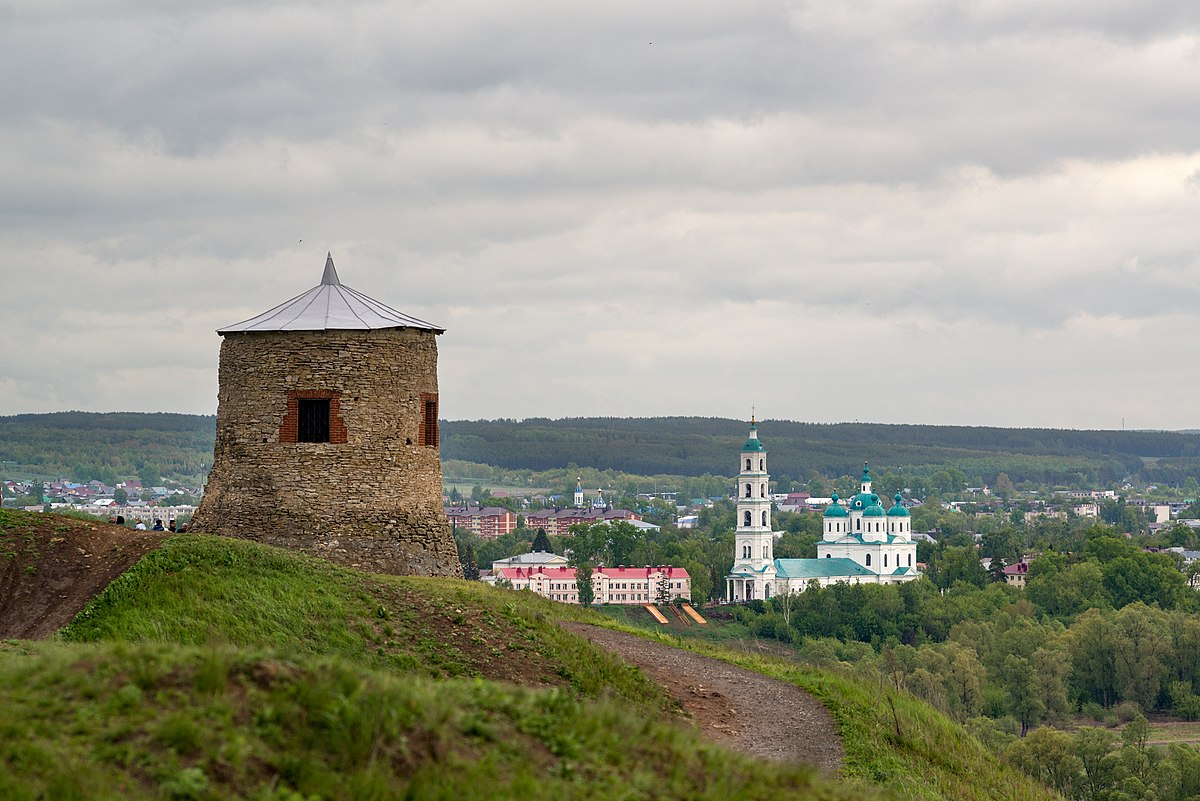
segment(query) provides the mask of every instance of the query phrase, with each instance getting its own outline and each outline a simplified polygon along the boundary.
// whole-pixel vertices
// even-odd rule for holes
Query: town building
[[[597,566],[592,573],[594,604],[642,605],[655,603],[664,597],[670,602],[691,600],[691,579],[685,568],[670,566],[640,567],[613,567]],[[552,600],[567,603],[579,603],[575,567],[535,565],[527,567],[506,567],[493,570],[494,582],[506,581],[516,590],[529,590]]]
[[[1023,589],[1026,584],[1026,579],[1029,568],[1029,562],[1023,559],[1021,561],[1003,568],[1004,579],[1007,586]]]
[[[641,516],[632,511],[624,509],[578,508],[548,509],[527,513],[525,520],[526,527],[532,530],[543,529],[549,536],[566,536],[571,526],[579,524],[588,524],[618,521],[641,521]]]
[[[222,328],[214,465],[191,530],[243,538],[296,549],[376,573],[462,576],[455,545],[443,507],[438,422],[437,338],[445,329],[404,314],[341,283],[329,256],[319,285],[247,321]]]
[[[473,532],[482,539],[494,539],[512,532],[517,526],[517,514],[511,510],[501,507],[462,506],[447,508],[446,513],[452,527]]]
[[[756,423],[752,419],[748,437],[740,450],[734,564],[726,580],[726,599],[733,602],[766,599],[778,594],[804,591],[813,582],[823,587],[836,583],[898,583],[917,579],[916,546],[912,539],[910,515],[897,493],[891,508],[885,511],[878,495],[873,492],[868,466],[864,465],[859,492],[843,506],[835,492],[823,515],[823,538],[817,545],[817,557],[804,559],[774,559],[772,546],[779,535],[772,531],[770,514],[771,500],[765,448],[758,436]]]

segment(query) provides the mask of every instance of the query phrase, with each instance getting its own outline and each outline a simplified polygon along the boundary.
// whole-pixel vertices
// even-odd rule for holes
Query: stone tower
[[[221,329],[217,430],[213,467],[191,530],[290,547],[371,572],[445,576],[461,575],[455,544],[443,508],[438,424],[437,337],[444,329],[399,312],[341,284],[329,256],[320,285],[245,322]]]

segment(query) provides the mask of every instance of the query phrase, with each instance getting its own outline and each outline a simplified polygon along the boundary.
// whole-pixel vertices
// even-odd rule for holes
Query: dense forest
[[[772,475],[797,481],[854,474],[863,462],[919,477],[954,468],[973,484],[992,483],[1002,471],[1013,481],[1042,485],[1097,486],[1128,480],[1138,484],[1180,485],[1189,475],[1200,476],[1200,432],[1089,431],[853,423],[821,424],[768,420],[759,423],[759,432],[770,453]],[[722,476],[733,473],[734,455],[747,435],[746,422],[718,418],[668,417],[664,418],[578,418],[442,422],[442,459],[537,471],[576,465],[637,475]],[[171,414],[64,412],[0,417],[0,465],[6,473],[111,480],[132,476],[198,480],[212,455],[215,417]]]
[[[1200,475],[1200,435],[1193,433],[1136,431],[1090,431],[853,423],[821,424],[767,420],[759,423],[759,434],[770,452],[772,475],[802,480],[814,472],[829,477],[853,474],[863,461],[920,475],[954,467],[976,483],[992,483],[1002,471],[1014,481],[1043,485],[1096,486],[1131,479],[1138,483],[1181,484],[1188,475]],[[443,423],[442,457],[512,468],[542,470],[574,464],[643,475],[723,475],[732,471],[733,458],[748,432],[746,422],[715,418],[669,417],[665,418],[600,418],[458,421]]]
[[[212,460],[216,417],[165,413],[90,413],[73,411],[50,414],[34,414],[0,417],[0,476],[67,477],[80,481],[99,480],[110,483],[135,476],[150,484],[157,484],[163,477],[198,483],[204,469]]]

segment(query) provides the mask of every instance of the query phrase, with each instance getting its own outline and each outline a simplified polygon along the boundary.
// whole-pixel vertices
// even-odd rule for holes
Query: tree
[[[996,495],[1006,502],[1012,497],[1015,491],[1014,485],[1006,472],[1000,472],[996,477],[994,489]]]
[[[464,579],[472,581],[479,579],[479,570],[474,549],[470,541],[459,542],[459,560],[463,571]]]
[[[672,601],[671,594],[670,580],[665,570],[660,574],[656,583],[655,594],[655,603],[659,605],[667,605]]]
[[[1078,730],[1072,742],[1072,751],[1080,761],[1082,772],[1079,784],[1082,798],[1096,799],[1115,782],[1116,760],[1113,754],[1118,735],[1105,729],[1084,726]]]
[[[1117,634],[1115,645],[1117,682],[1124,698],[1134,700],[1144,709],[1152,709],[1155,705],[1166,675],[1166,661],[1169,657],[1170,643],[1165,613],[1138,602],[1125,607],[1114,615]]]
[[[1107,708],[1118,700],[1117,657],[1116,653],[1119,634],[1108,615],[1097,609],[1089,609],[1081,614],[1067,634],[1072,666],[1072,681],[1077,698],[1095,701]]]
[[[981,565],[976,549],[972,546],[949,547],[940,552],[930,571],[931,577],[939,588],[948,589],[957,581],[962,581],[981,588],[988,583],[988,575]]]
[[[1012,744],[1005,750],[1004,759],[1069,799],[1076,797],[1075,788],[1083,772],[1083,762],[1073,753],[1071,736],[1044,726]]]
[[[113,493],[114,501],[119,505],[124,506],[128,500],[128,492],[123,488],[116,488]]]
[[[575,568],[577,590],[581,606],[590,606],[594,600],[593,573],[596,562],[604,554],[607,544],[607,524],[580,524],[570,527],[566,543],[568,551],[568,565]]]
[[[531,551],[550,553],[553,551],[551,544],[544,528],[538,528],[531,545]]]
[[[37,503],[41,503],[45,493],[45,487],[43,483],[44,482],[36,481],[31,483],[28,493],[30,497],[35,498]]]
[[[590,562],[582,561],[575,564],[575,573],[577,593],[580,604],[585,607],[590,607],[594,601],[594,594],[593,575],[594,567]]]
[[[642,531],[628,521],[613,521],[603,526],[604,534],[605,549],[613,565],[625,565],[630,563],[630,558],[635,548],[643,538]]]
[[[1026,734],[1032,725],[1040,721],[1045,712],[1045,705],[1042,699],[1035,668],[1028,659],[1010,654],[1005,658],[1000,679],[1008,697],[1008,710],[1020,723],[1022,737]]]
[[[995,583],[1004,583],[1006,579],[1004,572],[1006,566],[1003,557],[993,557],[988,572],[990,580]]]

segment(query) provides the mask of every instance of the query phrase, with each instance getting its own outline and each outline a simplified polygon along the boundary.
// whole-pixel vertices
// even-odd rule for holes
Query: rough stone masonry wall
[[[361,331],[232,333],[225,335],[220,354],[218,410],[214,465],[191,530],[241,538],[298,549],[368,571],[407,575],[461,576],[455,544],[442,505],[442,475],[438,448],[419,446],[424,394],[437,394],[437,351],[434,333],[412,329]],[[295,397],[332,397],[333,437],[343,443],[302,443],[280,441],[289,409],[289,397]]]

